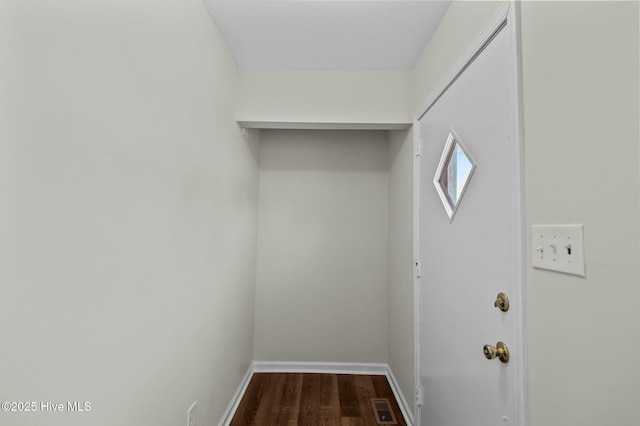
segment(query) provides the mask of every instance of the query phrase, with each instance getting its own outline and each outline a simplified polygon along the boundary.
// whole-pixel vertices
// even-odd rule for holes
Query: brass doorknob
[[[507,346],[502,342],[497,342],[496,347],[489,345],[484,345],[484,354],[487,359],[493,359],[497,357],[501,362],[506,363],[509,361],[509,352]]]
[[[500,309],[501,311],[506,312],[509,310],[509,300],[506,294],[502,292],[500,292],[497,296],[494,306]]]

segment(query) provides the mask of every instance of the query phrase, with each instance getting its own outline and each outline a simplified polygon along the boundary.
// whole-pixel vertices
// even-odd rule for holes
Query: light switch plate
[[[575,224],[571,225],[532,225],[532,261],[533,267],[577,275],[584,277],[586,276],[584,255],[584,227],[580,224]]]

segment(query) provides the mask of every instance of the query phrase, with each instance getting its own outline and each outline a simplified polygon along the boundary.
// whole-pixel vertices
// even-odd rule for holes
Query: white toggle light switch
[[[584,244],[584,238],[583,225],[532,225],[532,259],[533,267],[568,273],[585,277]]]

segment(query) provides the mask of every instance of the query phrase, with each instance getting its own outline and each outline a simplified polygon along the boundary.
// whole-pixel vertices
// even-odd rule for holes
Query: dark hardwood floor
[[[251,425],[268,426],[295,425],[304,426],[370,426],[377,425],[370,398],[388,398],[398,425],[407,426],[385,376],[297,373],[255,373],[252,378],[232,421],[231,426]]]

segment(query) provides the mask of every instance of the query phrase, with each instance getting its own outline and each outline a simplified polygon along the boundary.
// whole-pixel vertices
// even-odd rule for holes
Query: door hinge
[[[415,148],[415,154],[416,156],[420,156],[421,154],[421,139],[416,139]]]
[[[415,272],[416,278],[420,278],[421,274],[421,264],[420,260],[416,260],[415,263]]]
[[[415,392],[415,396],[416,406],[420,406],[424,405],[424,387],[422,386],[416,386]]]

